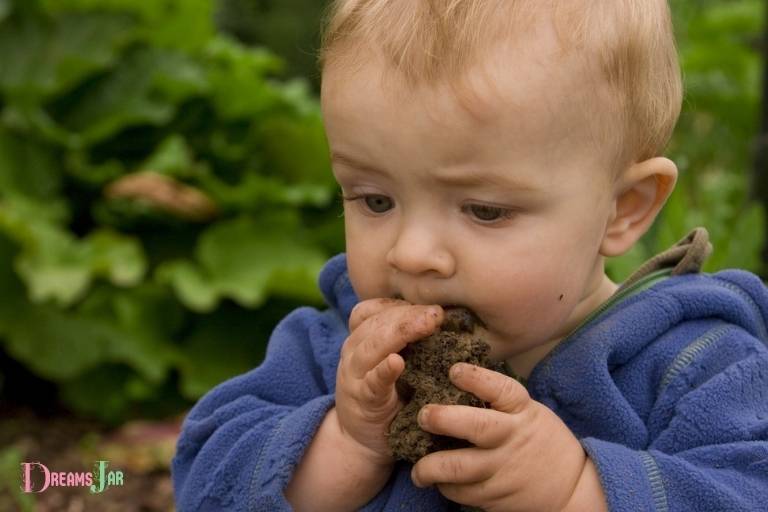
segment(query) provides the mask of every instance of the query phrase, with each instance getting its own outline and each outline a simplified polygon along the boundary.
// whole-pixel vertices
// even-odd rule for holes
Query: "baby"
[[[668,6],[664,0],[338,0],[331,6],[321,54],[323,114],[335,176],[343,193],[347,252],[329,260],[318,280],[329,309],[300,308],[283,320],[274,332],[261,366],[218,386],[200,401],[186,419],[172,470],[179,510],[385,510],[451,510],[464,506],[493,511],[718,511],[762,509],[768,492],[768,293],[758,277],[736,270],[710,275],[697,272],[710,249],[704,229],[697,229],[673,248],[651,260],[619,286],[604,271],[605,258],[626,253],[650,227],[675,185],[678,169],[662,155],[680,112],[682,89]],[[418,420],[423,431],[469,441],[467,447],[430,453],[414,464],[394,460],[386,440],[390,423],[402,406],[395,384],[404,367],[401,349],[435,331],[443,319],[443,306],[463,306],[477,314],[492,356],[526,382],[472,365],[456,364],[450,370],[452,384],[491,405],[487,408],[430,404],[421,409]]]

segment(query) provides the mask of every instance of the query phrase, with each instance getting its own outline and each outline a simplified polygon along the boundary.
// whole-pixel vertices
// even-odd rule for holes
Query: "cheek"
[[[491,311],[493,318],[515,330],[553,327],[564,319],[581,299],[594,266],[594,261],[579,261],[577,254],[567,241],[556,244],[546,244],[517,251],[510,250],[493,258],[485,259],[476,263],[477,274],[481,277],[469,286],[473,289],[476,303],[482,304],[487,311]],[[563,258],[563,254],[573,256]]]
[[[561,274],[557,269],[545,264],[531,262],[520,269],[506,272],[502,271],[487,275],[484,286],[477,293],[484,295],[486,300],[491,300],[488,307],[509,318],[514,318],[525,322],[545,316],[559,316],[559,311],[566,311],[570,302],[577,299],[577,280],[573,274]]]
[[[532,299],[541,307],[547,306],[567,309],[577,302],[583,299],[595,270],[598,259],[596,249],[592,247],[593,241],[585,242],[583,238],[564,240],[550,251],[543,253],[528,265],[532,270],[528,281],[529,285],[535,287],[539,291],[532,294]]]
[[[347,260],[350,280],[354,289],[360,300],[389,296],[386,286],[386,253],[381,243],[382,237],[376,236],[373,232],[345,222]]]

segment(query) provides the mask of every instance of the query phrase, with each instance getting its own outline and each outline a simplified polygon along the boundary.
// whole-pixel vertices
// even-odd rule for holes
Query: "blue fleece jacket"
[[[572,334],[535,368],[528,381],[530,396],[551,408],[573,430],[596,465],[611,511],[768,511],[768,292],[757,276],[734,269],[714,274],[691,274],[669,278],[612,306]],[[185,420],[172,470],[179,511],[271,511],[291,510],[282,493],[320,422],[334,402],[335,376],[340,349],[348,333],[348,317],[357,300],[349,281],[344,254],[331,258],[320,275],[320,287],[330,307],[324,311],[303,307],[288,315],[274,330],[261,366],[217,386],[199,401]],[[398,463],[386,487],[363,509],[374,511],[446,511],[450,504],[434,488],[418,489],[410,481],[410,464]]]

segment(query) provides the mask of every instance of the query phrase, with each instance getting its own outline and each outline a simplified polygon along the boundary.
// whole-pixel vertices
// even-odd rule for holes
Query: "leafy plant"
[[[310,82],[314,90],[319,90],[319,73],[316,63],[316,50],[319,44],[321,20],[329,0],[218,0],[215,15],[218,26],[247,44],[266,46],[285,58],[290,73],[305,76]]]
[[[248,48],[216,32],[212,22],[213,6],[208,0],[4,0],[0,6],[0,148],[0,347],[41,377],[58,383],[62,400],[75,410],[116,421],[128,414],[182,407],[179,396],[194,400],[215,383],[258,364],[273,324],[298,303],[320,304],[315,278],[325,258],[343,247],[319,108],[303,79],[278,80],[285,63],[266,49]]]
[[[609,263],[609,270],[615,278],[622,279],[641,262],[676,242],[696,226],[706,226],[715,249],[704,268],[709,271],[730,267],[742,268],[757,272],[765,271],[760,254],[764,241],[765,213],[759,205],[749,201],[749,173],[754,161],[753,145],[758,129],[762,65],[757,43],[762,32],[764,2],[760,0],[671,1],[686,89],[681,118],[667,153],[680,169],[678,185],[654,227],[630,253]]]

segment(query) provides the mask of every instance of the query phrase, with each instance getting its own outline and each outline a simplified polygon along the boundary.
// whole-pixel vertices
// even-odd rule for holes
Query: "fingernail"
[[[420,329],[429,329],[433,328],[435,324],[435,320],[437,316],[432,310],[427,310],[422,314],[424,315],[419,318],[418,322]]]
[[[451,368],[449,373],[451,378],[454,379],[458,378],[463,372],[464,370],[465,365],[462,363],[455,363]]]
[[[422,426],[425,424],[428,418],[429,412],[428,406],[423,406],[420,410],[417,416],[417,422]]]

